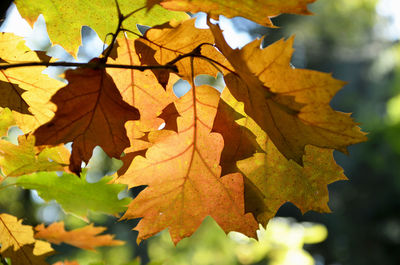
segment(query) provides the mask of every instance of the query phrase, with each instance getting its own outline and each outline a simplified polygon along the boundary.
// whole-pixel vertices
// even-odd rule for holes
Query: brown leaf
[[[113,240],[114,236],[109,234],[98,235],[108,229],[105,227],[94,227],[92,223],[84,227],[75,229],[71,231],[65,231],[63,222],[56,222],[46,227],[42,224],[35,227],[36,233],[34,238],[40,239],[44,239],[50,242],[55,244],[59,244],[64,243],[72,245],[76,247],[88,250],[93,250],[98,247],[103,246],[112,246],[121,245],[125,242],[118,240]]]
[[[293,38],[287,41],[281,40],[264,49],[260,49],[261,40],[256,40],[239,50],[232,50],[225,41],[219,27],[209,23],[216,39],[216,44],[219,50],[224,54],[235,69],[234,73],[228,73],[224,76],[227,88],[237,100],[244,103],[245,111],[268,135],[278,149],[286,158],[292,159],[301,165],[305,146],[310,145],[326,148],[336,149],[347,153],[347,146],[353,144],[361,142],[366,140],[366,136],[348,114],[335,111],[328,105],[331,99],[344,83],[331,77],[331,75],[314,71],[301,69],[294,69],[290,66]]]
[[[106,73],[104,69],[86,69],[67,70],[65,76],[69,84],[56,93],[51,99],[57,106],[56,116],[49,122],[43,125],[34,132],[37,145],[56,145],[62,143],[73,142],[70,164],[70,170],[77,173],[81,171],[81,162],[83,161],[87,163],[92,155],[92,151],[95,146],[100,146],[108,156],[119,158],[124,149],[129,146],[129,142],[124,125],[126,121],[131,120],[139,119],[139,114],[137,109],[126,103],[122,98],[110,75]]]

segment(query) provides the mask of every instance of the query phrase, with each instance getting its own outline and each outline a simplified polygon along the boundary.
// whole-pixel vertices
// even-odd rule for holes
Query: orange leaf
[[[332,75],[309,70],[294,69],[290,66],[293,38],[287,41],[281,40],[264,49],[260,49],[261,40],[256,40],[239,50],[233,50],[226,43],[218,26],[208,23],[216,39],[216,44],[219,50],[224,54],[235,69],[235,73],[229,73],[224,76],[227,88],[237,100],[243,102],[245,107],[244,111],[265,131],[278,149],[286,158],[292,159],[301,165],[305,146],[310,145],[326,148],[336,149],[347,153],[347,146],[353,144],[365,141],[367,137],[360,130],[349,114],[334,111],[329,105],[331,99],[344,83],[331,77]]]
[[[258,226],[252,215],[244,213],[243,190],[243,177],[238,173],[220,176],[219,158],[223,147],[223,140],[220,134],[210,132],[216,112],[220,94],[213,88],[208,86],[200,86],[193,89],[176,101],[175,105],[181,117],[178,118],[178,133],[171,131],[168,136],[162,137],[150,147],[146,153],[146,158],[139,156],[135,158],[125,174],[116,181],[127,184],[131,187],[143,185],[149,186],[132,201],[122,219],[130,219],[143,217],[135,229],[139,231],[138,241],[145,239],[169,227],[172,240],[176,243],[183,238],[191,235],[199,226],[205,217],[209,215],[226,231],[238,231],[250,236],[255,236],[255,232]]]
[[[13,265],[19,265],[34,264],[43,265],[47,264],[44,260],[46,256],[50,255],[54,252],[49,243],[37,240],[34,239],[33,227],[26,225],[22,225],[22,221],[11,215],[7,214],[0,214],[0,243],[1,247],[0,252],[3,257],[9,257],[11,260]]]
[[[87,163],[91,157],[93,148],[98,145],[111,157],[119,158],[124,149],[129,146],[129,140],[126,135],[126,131],[124,125],[126,121],[138,119],[139,115],[138,111],[123,100],[110,75],[106,73],[104,69],[87,69],[66,70],[66,78],[69,84],[56,93],[51,99],[57,106],[56,116],[48,123],[43,125],[34,132],[37,145],[55,145],[73,141],[70,163],[70,169],[74,172],[80,172],[82,160]]]
[[[307,15],[311,14],[307,8],[307,4],[315,2],[316,0],[251,0],[232,0],[228,1],[222,0],[159,0],[160,3],[164,8],[172,10],[189,12],[193,13],[200,12],[207,12],[213,19],[218,19],[219,15],[223,15],[229,18],[237,16],[244,17],[260,24],[265,24],[271,27],[273,26],[270,17],[276,16],[282,13],[286,13]]]
[[[95,227],[91,224],[87,226],[70,231],[65,231],[63,222],[56,222],[46,227],[42,224],[35,227],[36,233],[34,238],[43,239],[55,244],[59,244],[64,243],[72,245],[76,247],[88,250],[94,250],[94,248],[102,246],[112,246],[121,245],[125,242],[118,240],[113,240],[114,236],[109,234],[103,235],[98,235],[108,229],[105,227]]]
[[[35,66],[28,69],[23,67],[0,70],[0,107],[7,107],[13,110],[15,119],[18,126],[25,133],[32,131],[41,125],[49,121],[54,116],[55,106],[49,102],[52,95],[65,84],[50,77],[42,73],[46,66]],[[0,58],[8,63],[33,62],[40,62],[41,60],[35,52],[30,50],[25,44],[25,40],[22,38],[9,33],[2,33],[0,36]]]
[[[76,261],[70,261],[66,260],[63,262],[60,261],[53,264],[54,265],[78,265],[80,264]]]
[[[195,19],[191,19],[178,23],[174,23],[166,24],[149,29],[145,34],[144,38],[140,38],[135,41],[135,46],[141,62],[145,65],[164,65],[181,55],[192,52],[202,44],[201,48],[195,53],[200,56],[205,55],[210,58],[220,61],[226,61],[222,55],[213,47],[214,39],[212,33],[206,29],[199,29],[194,27]],[[216,76],[219,70],[205,59],[198,57],[187,57],[180,60],[175,64],[178,68],[179,74],[182,78],[190,81],[192,70],[192,63],[194,76],[205,74]],[[161,84],[165,83],[168,79],[169,71],[165,70],[153,70]]]

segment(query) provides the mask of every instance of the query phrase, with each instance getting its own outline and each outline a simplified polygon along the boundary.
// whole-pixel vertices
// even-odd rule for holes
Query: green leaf
[[[53,44],[58,44],[64,47],[69,53],[76,54],[78,48],[81,43],[81,27],[85,25],[90,27],[96,31],[102,41],[104,40],[107,34],[115,32],[118,24],[118,15],[114,0],[47,0],[17,0],[15,3],[23,18],[27,19],[32,26],[39,15],[43,13],[47,26],[48,33]],[[124,28],[139,34],[136,24],[151,26],[162,24],[171,20],[180,20],[188,18],[187,14],[181,12],[169,11],[156,4],[151,10],[143,9],[137,12],[127,19],[123,24]],[[118,0],[122,14],[126,15],[133,11],[146,6],[146,0]],[[136,36],[132,34],[128,34],[130,38]]]
[[[118,199],[118,193],[125,189],[126,185],[120,184],[107,184],[113,177],[105,177],[95,183],[88,183],[85,178],[86,174],[86,169],[81,174],[81,179],[73,174],[65,173],[60,177],[54,172],[41,172],[22,176],[18,178],[16,184],[26,189],[37,189],[38,195],[46,201],[55,200],[61,205],[66,212],[70,212],[82,217],[86,217],[88,210],[96,211],[105,213],[115,215],[126,210],[128,204],[131,200],[130,198]]]

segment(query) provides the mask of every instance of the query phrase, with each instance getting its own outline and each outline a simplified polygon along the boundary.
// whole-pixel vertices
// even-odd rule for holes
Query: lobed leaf
[[[227,115],[225,121],[232,130],[221,132],[225,139],[231,135],[236,135],[237,144],[233,144],[235,148],[225,145],[221,159],[222,166],[224,161],[235,162],[237,168],[245,177],[245,196],[246,212],[252,212],[260,223],[266,225],[269,219],[274,217],[279,208],[286,202],[292,202],[304,213],[311,210],[319,212],[330,212],[328,205],[329,197],[327,185],[340,180],[346,180],[342,170],[335,162],[333,156],[333,150],[320,148],[309,145],[305,147],[304,162],[303,168],[291,160],[287,160],[278,150],[265,132],[248,116],[244,113],[243,104],[238,102],[229,92],[229,90],[223,90],[221,102],[224,102],[244,116],[235,119],[233,115]],[[238,155],[243,148],[252,149],[256,151],[259,147],[263,148],[261,152],[255,152],[250,158],[247,151],[246,159],[240,159],[244,156]],[[255,143],[253,137],[257,136]],[[240,146],[245,143],[244,147]]]
[[[98,235],[108,229],[105,227],[94,227],[92,223],[86,226],[69,231],[65,230],[63,222],[57,222],[51,224],[46,228],[43,223],[35,227],[36,232],[34,236],[38,239],[43,239],[49,242],[56,244],[66,243],[76,247],[88,250],[93,250],[98,247],[105,246],[113,246],[120,245],[124,244],[124,241],[114,240],[114,235],[107,234],[103,235]]]
[[[54,147],[46,147],[42,149],[35,147],[35,137],[31,135],[26,136],[21,134],[18,139],[18,145],[14,145],[14,144],[5,140],[0,140],[0,166],[4,175],[14,177],[39,171],[51,171],[64,170],[64,167],[68,165],[68,161],[70,156],[69,152],[63,145]]]
[[[158,0],[157,3],[159,3],[166,9],[189,12],[193,13],[202,12],[208,13],[213,19],[218,19],[219,15],[223,15],[229,18],[240,16],[251,20],[257,23],[271,27],[273,27],[273,24],[270,18],[285,13],[307,15],[312,14],[307,10],[307,5],[316,1],[317,0],[287,0],[283,1],[279,0],[247,0],[243,1],[239,0],[232,0],[228,2],[223,0]],[[148,0],[148,2],[152,2],[155,0]]]
[[[118,195],[125,187],[125,185],[117,184],[108,184],[112,177],[105,177],[95,183],[88,183],[85,178],[86,171],[82,173],[80,178],[73,174],[63,173],[60,177],[54,172],[40,172],[35,174],[20,176],[15,183],[25,189],[37,189],[38,195],[46,201],[55,200],[61,205],[66,212],[70,212],[82,217],[86,217],[88,210],[96,211],[113,215],[118,215],[118,213],[125,211],[130,199],[126,198],[119,200]]]
[[[220,69],[208,61],[207,58],[211,58],[224,63],[228,64],[225,58],[213,46],[214,38],[211,32],[207,29],[199,29],[195,27],[195,18],[178,23],[171,23],[151,28],[146,33],[144,38],[140,38],[135,41],[135,47],[140,59],[141,63],[145,65],[164,65],[180,56],[190,53],[194,53],[192,57],[183,58],[176,63],[179,72],[179,76],[184,79],[190,81],[192,72],[194,76],[202,74],[207,74],[212,76],[216,76]],[[169,71],[160,69],[153,71],[161,85],[168,81]]]
[[[3,213],[4,214],[0,214],[0,246],[1,244],[0,252],[3,257],[10,258],[13,265],[22,265],[31,264],[46,265],[45,258],[54,252],[49,243],[38,240],[35,240],[32,226],[22,224],[22,221],[11,215]]]
[[[81,42],[81,26],[88,26],[95,30],[101,40],[105,40],[107,34],[115,32],[118,22],[118,15],[114,0],[100,0],[96,1],[84,0],[43,0],[39,1],[33,0],[16,0],[15,3],[22,17],[26,19],[32,26],[40,14],[44,16],[48,32],[53,44],[59,44],[72,54],[75,55]],[[182,20],[188,17],[185,13],[168,11],[157,5],[150,10],[146,9],[146,0],[118,0],[119,5],[122,13],[126,15],[133,11],[143,8],[135,13],[123,23],[124,28],[139,34],[136,24],[152,26],[164,23],[171,20]],[[136,36],[129,33],[130,38],[136,38]]]
[[[124,125],[126,121],[139,119],[139,111],[125,102],[122,98],[111,76],[103,69],[77,68],[79,69],[66,71],[65,76],[69,83],[55,94],[51,100],[57,105],[57,109],[54,119],[38,128],[34,133],[37,145],[55,145],[63,143],[72,142],[72,151],[70,161],[70,170],[77,173],[81,171],[82,160],[87,163],[91,157],[94,147],[100,146],[108,156],[112,157],[119,158],[124,149],[129,146],[129,142]]]
[[[55,106],[49,101],[52,95],[65,84],[41,73],[46,66],[36,66],[28,68],[21,67],[19,68],[12,68],[4,70],[0,70],[0,107],[5,108],[7,107],[13,111],[16,123],[21,130],[25,133],[31,132],[41,125],[47,122],[54,116]],[[34,62],[41,62],[38,54],[28,48],[25,44],[25,40],[21,37],[8,33],[0,33],[0,58],[7,63]]]
[[[290,66],[292,51],[293,37],[287,41],[281,40],[264,49],[260,49],[261,40],[255,40],[241,49],[231,49],[225,41],[219,26],[208,23],[216,39],[216,46],[226,57],[234,68],[234,72],[225,74],[224,78],[228,89],[237,100],[244,103],[244,110],[267,134],[276,147],[287,159],[291,159],[302,165],[305,146],[310,145],[338,150],[346,153],[348,145],[358,143],[366,140],[366,136],[348,114],[335,111],[329,106],[329,102],[344,83],[331,77],[331,75],[315,71],[300,69],[295,69]]]
[[[176,243],[185,237],[189,236],[198,228],[205,217],[209,215],[226,231],[238,231],[253,237],[258,226],[252,215],[244,213],[243,188],[243,179],[241,174],[237,173],[220,176],[219,157],[223,147],[223,140],[220,134],[211,132],[212,125],[216,112],[220,94],[213,88],[208,86],[193,87],[194,88],[174,103],[180,115],[177,121],[178,127],[178,133],[170,132],[167,136],[159,138],[146,152],[146,157],[136,156],[125,174],[120,176],[118,182],[127,184],[131,187],[146,185],[148,186],[132,201],[122,219],[142,218],[134,230],[139,230],[138,241],[145,239],[169,227],[172,240]]]

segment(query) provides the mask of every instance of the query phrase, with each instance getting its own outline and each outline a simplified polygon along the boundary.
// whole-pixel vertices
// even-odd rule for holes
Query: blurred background
[[[49,258],[50,263],[61,260],[77,260],[81,264],[267,264],[365,265],[372,264],[393,265],[400,264],[400,42],[400,0],[319,0],[310,6],[313,16],[282,15],[272,20],[281,28],[273,29],[265,28],[241,18],[221,19],[227,37],[233,47],[240,47],[255,38],[264,37],[264,46],[295,34],[295,51],[292,63],[296,68],[304,68],[333,73],[334,77],[349,82],[333,99],[332,105],[335,109],[352,113],[364,131],[369,132],[369,142],[350,147],[350,157],[335,152],[336,162],[342,166],[349,181],[333,183],[329,186],[331,214],[322,214],[311,212],[302,215],[296,207],[289,203],[282,206],[278,213],[278,217],[271,221],[266,230],[262,227],[258,232],[258,241],[233,232],[227,237],[211,218],[207,218],[199,230],[190,238],[182,240],[175,249],[166,231],[136,246],[136,232],[129,230],[135,226],[136,221],[117,222],[116,218],[94,213],[89,214],[89,219],[98,225],[107,226],[110,233],[115,233],[117,239],[128,241],[125,246],[100,248],[98,252],[83,251],[66,245],[55,246],[62,254]],[[45,203],[35,192],[10,187],[0,190],[0,211],[15,215],[30,224],[49,223],[64,219],[69,228],[84,226],[84,221],[71,215],[66,215],[56,202]],[[52,46],[46,32],[44,18],[40,17],[33,30],[18,15],[16,8],[12,5],[7,14],[7,19],[1,27],[1,31],[10,31],[26,37],[31,48],[45,50],[49,55],[66,60],[75,60],[58,46]],[[106,174],[112,174],[120,165],[119,161],[109,159],[98,147],[89,165],[88,181],[96,181]],[[82,27],[83,44],[77,59],[83,62],[102,53],[103,45],[94,31],[87,27]],[[18,129],[11,128],[8,139],[15,142]],[[64,70],[59,68],[46,70],[55,77]],[[199,27],[204,26],[202,14],[197,14]],[[130,190],[129,195],[134,196],[140,190]]]

